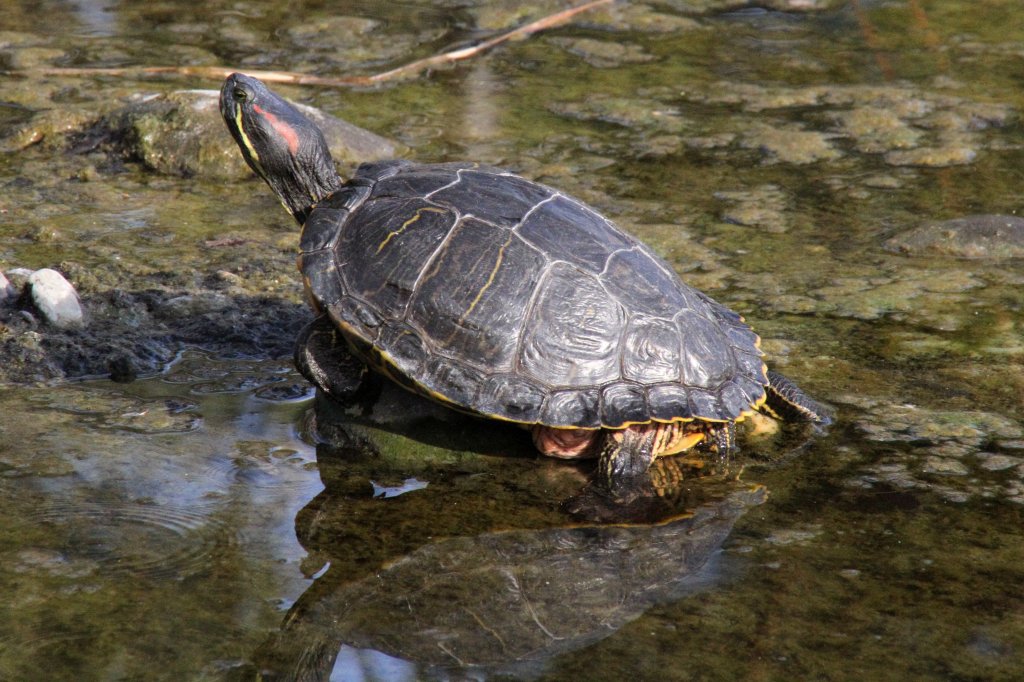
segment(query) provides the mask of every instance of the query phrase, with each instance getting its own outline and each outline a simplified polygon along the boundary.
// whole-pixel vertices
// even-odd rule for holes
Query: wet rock
[[[1,304],[13,298],[17,293],[16,289],[2,272],[0,272],[0,304]]]
[[[867,153],[877,153],[913,147],[921,136],[920,132],[912,128],[891,110],[875,106],[864,106],[836,115],[843,132],[854,139],[858,150]]]
[[[28,279],[33,304],[49,323],[59,328],[66,329],[78,328],[84,325],[84,314],[76,292],[71,284],[56,270],[46,268],[33,272]]]
[[[830,144],[828,135],[819,132],[803,130],[789,126],[775,127],[756,123],[744,136],[741,142],[742,147],[759,150],[767,163],[787,163],[800,165],[839,158],[842,154]]]
[[[641,46],[634,44],[585,38],[552,38],[552,42],[569,52],[580,57],[589,64],[597,68],[607,68],[627,64],[648,62],[653,60],[654,56],[646,52]]]
[[[890,165],[899,166],[945,167],[970,164],[976,157],[978,152],[976,148],[963,144],[950,144],[949,146],[935,147],[924,147],[916,149],[896,151],[885,154],[884,159]]]
[[[912,256],[925,255],[939,255],[978,259],[990,259],[1024,257],[1024,218],[1000,215],[976,215],[944,221],[928,223],[891,238],[883,244],[886,249]]]
[[[727,223],[759,228],[771,233],[782,233],[788,230],[787,212],[788,208],[788,198],[782,189],[775,185],[765,185],[744,191],[721,191],[714,194],[715,198],[733,204],[721,214],[721,220]]]
[[[1014,420],[994,413],[978,411],[953,411],[935,410],[909,405],[879,405],[869,410],[857,423],[868,439],[883,442],[917,442],[938,444],[952,441],[976,448],[987,440],[1020,438],[1024,433],[1024,429]]]
[[[991,453],[978,453],[978,458],[980,461],[980,466],[984,469],[990,471],[1000,471],[1016,467],[1024,463],[1024,458],[1001,454]]]
[[[151,169],[161,173],[218,180],[235,180],[251,177],[251,172],[238,152],[237,146],[226,131],[219,110],[219,92],[211,90],[187,90],[158,95],[140,95],[126,106],[107,115],[77,140],[76,148],[81,152],[108,145],[130,159],[139,160]],[[298,108],[323,130],[336,163],[345,167],[353,167],[363,162],[396,157],[399,152],[398,144],[309,106],[297,104]]]
[[[923,471],[930,474],[963,476],[968,474],[969,470],[966,465],[955,459],[932,456],[926,459],[924,464]]]

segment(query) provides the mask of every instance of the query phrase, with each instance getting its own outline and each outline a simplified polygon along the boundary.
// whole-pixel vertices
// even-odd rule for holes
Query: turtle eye
[[[246,101],[249,95],[246,90],[241,87],[236,86],[233,91],[233,95],[237,101],[242,102]]]

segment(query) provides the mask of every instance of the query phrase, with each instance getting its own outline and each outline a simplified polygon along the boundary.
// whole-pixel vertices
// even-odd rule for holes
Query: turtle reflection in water
[[[221,113],[247,161],[302,226],[300,266],[317,319],[301,334],[295,358],[302,373],[327,394],[344,399],[354,386],[339,349],[408,388],[458,410],[528,426],[541,453],[558,457],[598,456],[601,481],[615,488],[644,474],[656,456],[679,453],[701,443],[724,457],[733,446],[733,424],[760,410],[773,416],[827,423],[826,410],[764,364],[758,338],[739,315],[683,283],[664,260],[588,206],[566,194],[499,169],[464,163],[428,164],[394,161],[361,166],[347,183],[339,179],[321,131],[290,104],[252,77],[233,73],[221,90]]]
[[[267,640],[254,657],[263,679],[328,680],[342,646],[378,652],[404,660],[412,669],[407,679],[485,678],[493,674],[531,677],[541,672],[551,659],[606,638],[656,604],[672,602],[705,585],[714,578],[704,567],[719,550],[738,518],[749,508],[765,501],[766,489],[732,481],[719,486],[701,484],[704,502],[656,523],[590,524],[485,532],[478,535],[434,540],[380,566],[367,566],[353,576],[353,563],[343,554],[330,558],[330,567],[292,607],[280,631]],[[365,522],[371,506],[387,507],[392,501],[329,498],[308,514],[300,514],[298,536],[306,538],[302,523],[333,525],[324,514]],[[430,486],[411,495],[430,495]],[[651,467],[655,470],[669,463],[660,460]],[[344,550],[334,538],[335,553]],[[314,553],[325,548],[313,546],[306,548]]]

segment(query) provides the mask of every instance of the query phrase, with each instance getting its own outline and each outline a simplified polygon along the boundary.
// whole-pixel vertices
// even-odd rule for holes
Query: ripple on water
[[[194,401],[176,397],[164,397],[142,398],[104,389],[81,387],[66,387],[59,391],[51,391],[30,396],[27,400],[46,409],[76,415],[84,422],[100,429],[113,429],[145,434],[187,433],[199,429],[203,419],[198,413],[198,404]]]
[[[241,441],[235,443],[235,451],[228,456],[211,458],[200,474],[204,480],[224,480],[244,484],[247,489],[270,489],[281,492],[306,490],[310,484],[310,472],[318,469],[314,458],[305,456],[301,451],[272,441],[255,440]]]
[[[232,529],[216,518],[173,507],[124,504],[106,505],[91,503],[56,503],[41,508],[32,515],[33,520],[51,531],[52,547],[37,547],[33,549],[39,556],[52,557],[39,570],[48,570],[48,566],[58,566],[62,572],[73,566],[77,571],[94,566],[97,573],[166,580],[180,580],[212,568],[219,550],[236,542]],[[53,561],[53,553],[59,554],[59,561]]]

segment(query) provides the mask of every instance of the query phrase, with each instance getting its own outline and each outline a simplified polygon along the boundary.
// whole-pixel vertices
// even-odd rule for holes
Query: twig
[[[561,11],[529,23],[471,46],[433,55],[375,75],[331,78],[286,71],[271,71],[245,70],[247,74],[268,82],[335,87],[368,86],[415,74],[430,68],[471,58],[510,40],[521,39],[540,31],[556,27],[566,23],[579,14],[612,3],[616,0],[593,0],[581,5]],[[39,74],[53,76],[91,76],[140,77],[160,75],[188,76],[220,80],[238,69],[216,66],[156,66],[152,67],[106,68],[46,68],[29,71],[10,71],[6,73],[17,75]]]

